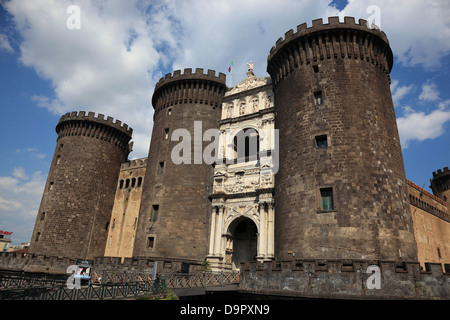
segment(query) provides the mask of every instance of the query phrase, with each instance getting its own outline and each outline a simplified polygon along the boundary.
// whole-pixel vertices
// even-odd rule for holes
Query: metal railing
[[[196,288],[217,287],[235,284],[239,283],[239,271],[231,271],[229,272],[202,272],[195,274],[172,273],[168,274],[160,274],[160,277],[165,280],[167,288],[171,288],[175,289],[180,288]]]
[[[34,288],[34,287],[51,286],[61,285],[66,283],[68,275],[55,274],[33,273],[13,272],[9,272],[2,271],[0,274],[0,290],[9,289]]]
[[[4,285],[0,288],[0,300],[91,300],[120,299],[133,298],[150,293],[156,294],[164,292],[166,288],[165,280],[158,277],[153,281],[149,276],[127,274],[117,278],[118,275],[111,275],[103,273],[103,281],[99,282],[98,276],[87,284],[82,285],[78,288],[70,289],[67,285],[67,281],[68,275],[53,278],[58,279],[53,282],[52,277],[41,276],[41,277],[22,274],[22,278],[18,275],[6,275],[2,274],[3,278],[0,282]]]
[[[239,272],[201,272],[193,274],[175,273],[168,273],[158,274],[154,280],[151,275],[136,273],[120,273],[106,270],[99,273],[93,272],[91,279],[87,284],[82,285],[78,288],[74,289],[70,289],[67,285],[68,275],[28,274],[14,274],[0,273],[0,300],[95,300],[135,298],[140,295],[144,295],[150,293],[156,294],[164,292],[167,289],[217,287],[235,284],[239,283]]]

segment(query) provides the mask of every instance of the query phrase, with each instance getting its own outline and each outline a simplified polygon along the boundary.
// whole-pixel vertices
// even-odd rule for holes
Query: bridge
[[[151,293],[158,294],[170,288],[178,297],[197,295],[202,295],[209,291],[228,291],[237,290],[239,279],[239,272],[201,272],[193,274],[173,273],[163,273],[154,275],[137,273],[119,273],[105,270],[101,273],[93,272],[92,276],[90,281],[82,281],[78,288],[69,288],[68,284],[69,274],[61,275],[42,274],[36,273],[8,272],[0,271],[0,300],[94,300],[117,299],[131,299]]]

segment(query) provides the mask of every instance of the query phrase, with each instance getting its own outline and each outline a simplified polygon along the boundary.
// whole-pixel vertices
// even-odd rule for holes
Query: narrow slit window
[[[328,146],[328,144],[327,135],[320,135],[315,137],[316,143],[316,147],[319,148],[327,148]]]
[[[155,242],[155,238],[153,237],[148,237],[147,240],[147,248],[149,249],[153,249],[154,247]]]
[[[314,97],[315,105],[319,105],[323,104],[323,102],[322,91],[316,91],[318,92],[314,92]]]
[[[45,212],[42,212],[40,220],[44,220],[45,218]]]
[[[38,232],[37,233],[35,240],[37,243],[39,241],[40,235],[42,233]]]
[[[318,73],[319,72],[319,68],[318,65],[314,65],[313,67],[314,73]]]
[[[49,189],[49,190],[53,190],[53,188],[54,182],[50,182]]]
[[[153,204],[152,209],[150,220],[154,222],[155,221],[156,221],[158,216],[159,210],[159,205],[154,205]]]
[[[164,131],[164,139],[168,139],[169,137],[169,128],[165,128]]]
[[[334,208],[333,192],[332,188],[322,188],[321,190],[320,188],[321,202],[321,209],[325,211],[333,210]]]
[[[167,114],[170,115],[172,114],[172,109],[170,108],[168,108],[168,110]]]
[[[158,171],[159,169],[159,174],[164,174],[165,164],[165,162],[159,162],[159,166]]]

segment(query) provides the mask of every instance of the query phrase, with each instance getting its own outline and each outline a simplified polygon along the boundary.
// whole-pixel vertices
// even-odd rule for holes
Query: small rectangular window
[[[147,248],[149,249],[153,249],[154,247],[154,239],[155,241],[154,237],[148,237],[147,240]]]
[[[37,234],[35,240],[37,243],[39,240],[40,236],[40,232],[37,232]]]
[[[318,65],[313,65],[313,67],[314,73],[318,73],[319,72],[319,68]]]
[[[315,137],[316,143],[317,148],[327,148],[328,146],[327,135],[320,135],[322,136],[317,136]]]
[[[154,205],[153,204],[152,209],[150,220],[152,221],[156,221],[158,216],[159,209],[159,205]]]
[[[159,174],[164,174],[165,162],[159,162]]]
[[[60,160],[61,156],[59,155],[58,154],[56,161],[57,166],[60,162]]]
[[[320,91],[316,91],[318,92],[314,92],[314,97],[315,105],[319,105],[323,104],[322,92]]]
[[[172,114],[172,109],[170,108],[168,108],[168,113],[167,111],[168,115],[170,115]]]
[[[322,188],[320,189],[321,203],[321,209],[326,211],[330,210],[334,210],[333,192],[332,188]]]
[[[54,182],[50,182],[49,186],[49,190],[52,190],[53,188]]]
[[[165,128],[164,131],[164,139],[168,139],[169,137],[169,128]]]

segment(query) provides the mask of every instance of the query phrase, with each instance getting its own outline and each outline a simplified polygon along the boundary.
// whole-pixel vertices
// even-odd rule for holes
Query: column
[[[257,256],[257,260],[263,261],[265,258],[267,254],[267,245],[268,241],[267,236],[267,213],[265,209],[266,205],[265,201],[264,203],[259,203],[259,216],[260,220],[259,225],[258,249]]]
[[[267,240],[268,238],[267,254],[266,258],[273,259],[274,257],[274,227],[275,211],[274,213],[275,208],[274,203],[268,203],[268,235]]]
[[[219,256],[221,255],[221,247],[222,229],[223,219],[224,205],[219,205],[218,208],[219,213],[218,215],[218,219],[216,225],[215,237],[214,244],[214,255]]]
[[[215,206],[213,206],[211,214],[210,234],[210,240],[208,256],[212,256],[214,252],[214,243],[215,237],[216,219],[216,213],[217,207]]]

